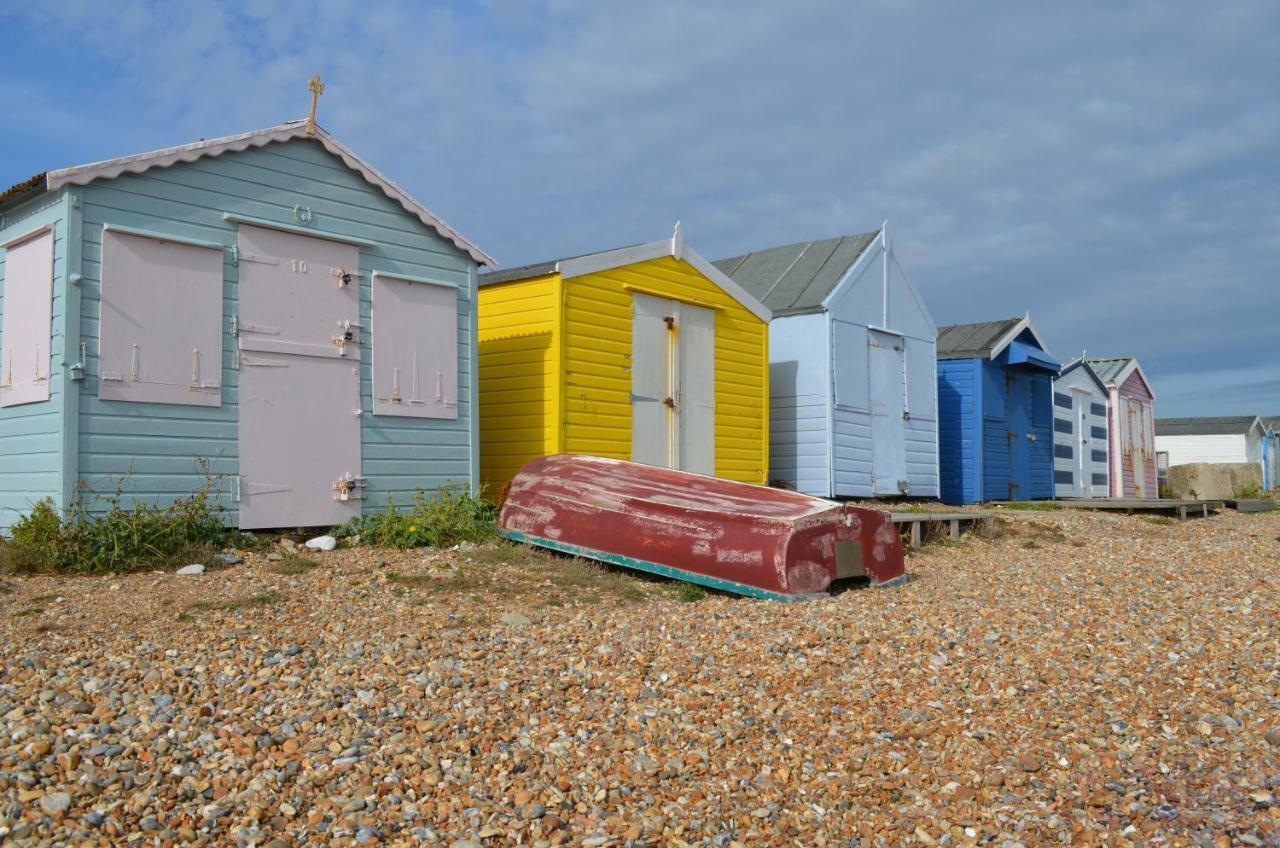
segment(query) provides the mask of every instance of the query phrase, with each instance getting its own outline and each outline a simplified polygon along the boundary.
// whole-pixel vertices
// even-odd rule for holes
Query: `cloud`
[[[506,265],[662,237],[679,218],[693,247],[712,257],[785,242],[874,228],[888,217],[903,261],[940,324],[1020,314],[1027,309],[1056,352],[1136,353],[1161,389],[1161,414],[1208,413],[1241,400],[1230,373],[1251,362],[1261,404],[1280,409],[1280,389],[1265,376],[1280,368],[1275,332],[1280,234],[1280,102],[1273,93],[1280,55],[1263,35],[1280,30],[1280,7],[1262,1],[1203,7],[1193,16],[1172,14],[1163,3],[963,6],[912,2],[755,4],[561,1],[354,5],[330,0],[177,5],[127,0],[109,5],[71,0],[0,15],[19,51],[55,59],[66,75],[9,84],[11,96],[42,106],[0,145],[6,167],[23,168],[39,154],[64,164],[277,123],[306,110],[305,78],[318,69],[328,80],[321,121]]]

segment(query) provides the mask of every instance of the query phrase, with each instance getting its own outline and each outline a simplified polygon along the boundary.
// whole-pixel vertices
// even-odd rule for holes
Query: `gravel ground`
[[[1009,512],[998,536],[934,544],[908,559],[909,583],[887,590],[856,588],[823,601],[788,605],[716,596],[683,603],[671,585],[500,545],[453,553],[340,550],[305,560],[249,555],[246,563],[196,576],[151,573],[109,578],[5,578],[0,587],[3,635],[0,650],[0,839],[87,844],[434,844],[464,848],[515,845],[1280,845],[1280,515],[1228,515],[1172,524],[1119,515]]]

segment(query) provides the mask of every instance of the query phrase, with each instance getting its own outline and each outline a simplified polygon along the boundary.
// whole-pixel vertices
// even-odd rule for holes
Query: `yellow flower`
[[[416,530],[416,525],[410,525],[408,529],[410,533],[411,532],[415,532]]]

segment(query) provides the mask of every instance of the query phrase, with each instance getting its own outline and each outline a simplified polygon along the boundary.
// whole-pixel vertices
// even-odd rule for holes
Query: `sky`
[[[318,117],[324,126],[506,267],[667,237],[679,219],[687,244],[710,259],[800,241],[873,230],[886,220],[901,262],[939,325],[1029,315],[1054,355],[1137,354],[1157,393],[1157,415],[1280,414],[1280,6],[1270,0],[1216,3],[814,2],[773,3],[576,0],[351,3],[332,0],[250,0],[238,4],[63,0],[56,4],[0,5],[0,33],[9,55],[0,86],[10,116],[0,137],[0,181],[8,185],[40,171],[264,127],[306,115],[312,72],[326,79]]]

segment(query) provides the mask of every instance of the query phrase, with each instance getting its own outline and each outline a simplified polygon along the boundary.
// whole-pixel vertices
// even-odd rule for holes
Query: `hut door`
[[[632,369],[632,461],[710,475],[714,473],[714,312],[705,308],[635,292],[633,296]]]
[[[1145,416],[1141,402],[1134,399],[1127,399],[1126,403],[1128,414],[1128,443],[1124,446],[1131,458],[1133,481],[1133,496],[1139,498],[1144,497],[1145,479],[1144,435],[1145,423]]]
[[[1075,412],[1074,431],[1075,477],[1074,487],[1076,497],[1090,497],[1092,490],[1092,467],[1089,438],[1090,434],[1089,418],[1090,396],[1084,392],[1074,391],[1072,395]]]
[[[907,493],[904,411],[904,338],[894,335],[868,330],[869,404],[871,415],[871,438],[873,469],[873,495],[899,495]]]
[[[1031,381],[1028,375],[1011,371],[1007,376],[1009,459],[1009,500],[1027,500],[1031,498],[1031,441],[1036,438],[1031,425]]]
[[[359,377],[359,248],[341,243],[242,225],[238,240],[239,288],[239,381],[240,527],[244,529],[338,524],[360,514],[361,468]]]

